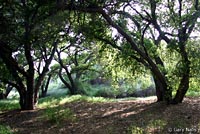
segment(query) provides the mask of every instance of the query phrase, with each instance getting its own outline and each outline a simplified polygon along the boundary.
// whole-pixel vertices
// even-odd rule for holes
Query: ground
[[[5,124],[11,127],[12,131],[18,134],[124,134],[161,133],[165,134],[172,133],[189,133],[193,134],[200,133],[200,97],[190,98],[185,98],[182,104],[174,105],[168,105],[162,102],[157,104],[155,97],[150,97],[145,99],[129,100],[120,100],[112,102],[94,103],[83,101],[77,101],[63,104],[62,107],[64,109],[69,109],[73,112],[74,119],[66,119],[60,120],[56,123],[49,120],[43,117],[45,109],[39,109],[31,111],[22,111],[16,110],[12,111],[8,111],[0,114],[0,120],[1,124]]]

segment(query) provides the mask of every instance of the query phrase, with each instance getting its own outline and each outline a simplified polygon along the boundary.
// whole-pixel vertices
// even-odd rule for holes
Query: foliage
[[[4,100],[0,100],[0,113],[4,111],[13,110],[21,108],[20,107],[17,99],[8,99]]]
[[[144,134],[145,133],[143,128],[138,127],[133,125],[133,127],[132,125],[129,129],[128,127],[128,134]]]
[[[13,134],[13,133],[10,127],[9,126],[1,125],[0,126],[0,134]]]
[[[171,91],[178,91],[172,103],[181,103],[188,89],[194,91],[200,88],[196,85],[199,81],[199,41],[192,38],[192,34],[199,31],[199,2],[185,0],[173,1],[160,1],[156,0],[146,1],[142,0],[126,1],[61,1],[54,2],[52,1],[44,2],[31,0],[27,2],[23,1],[3,1],[0,7],[1,14],[0,53],[0,82],[13,85],[20,93],[20,102],[22,109],[34,109],[32,102],[36,104],[38,91],[45,77],[48,72],[55,74],[54,81],[58,75],[62,81],[72,94],[78,93],[93,96],[116,96],[116,89],[125,92],[131,92],[135,90],[136,85],[134,81],[138,79],[144,80],[143,76],[154,78],[155,87],[159,94],[158,98],[164,99],[171,102],[172,98]],[[85,82],[98,77],[104,77],[110,80],[112,87],[98,87],[95,89]],[[60,63],[48,69],[53,59]],[[142,86],[146,87],[152,83],[148,81]],[[53,55],[57,52],[56,56]],[[25,99],[30,98],[30,100]]]
[[[64,12],[53,17],[50,14],[50,7],[54,6],[49,1],[48,4],[43,4],[38,1],[31,0],[27,2],[23,1],[4,1],[0,8],[1,12],[1,16],[5,22],[8,21],[6,25],[5,31],[0,35],[1,49],[1,53],[0,57],[7,69],[9,73],[12,76],[11,79],[8,77],[4,77],[4,83],[9,84],[16,88],[20,95],[20,103],[21,109],[34,109],[35,105],[37,102],[39,89],[43,80],[45,76],[48,71],[49,66],[53,58],[58,42],[58,36],[57,36],[64,24],[62,19],[61,19]],[[1,73],[0,77],[2,77]],[[30,97],[23,97],[28,96]]]
[[[115,98],[116,94],[115,92],[117,92],[111,87],[105,87],[107,86],[103,87],[103,86],[99,88],[98,88],[95,94],[93,95],[96,97],[100,97],[111,98]]]
[[[66,120],[73,121],[71,122],[76,121],[76,118],[73,112],[68,108],[64,108],[60,106],[57,107],[49,107],[45,109],[44,113],[44,117],[49,121],[52,123],[59,125],[61,123]]]

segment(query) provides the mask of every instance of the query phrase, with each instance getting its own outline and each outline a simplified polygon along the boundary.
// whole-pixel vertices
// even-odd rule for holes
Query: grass
[[[20,108],[18,99],[3,99],[5,100],[0,100],[0,113],[2,113],[4,111],[12,110],[19,109]]]
[[[134,124],[133,126],[129,127],[128,130],[128,134],[144,134],[145,132],[143,128],[135,126]]]
[[[74,113],[68,108],[63,108],[60,106],[56,107],[50,107],[46,109],[45,110],[43,114],[44,118],[54,124],[60,125],[59,124],[66,120],[68,120],[72,122],[76,121],[76,117]]]
[[[190,90],[192,91],[188,90],[188,93],[187,91],[186,96],[193,97],[199,97],[200,95],[200,91],[196,91]]]
[[[140,125],[142,124],[135,124],[131,125],[128,129],[128,134],[145,134],[145,132],[152,132],[150,133],[158,132],[162,132],[165,128],[165,127],[167,124],[168,123],[164,120],[158,119],[154,119],[156,120],[151,120],[146,124]]]
[[[91,97],[80,95],[74,95],[72,96],[59,96],[49,97],[43,98],[39,100],[38,108],[44,108],[53,107],[65,104],[66,103],[68,103],[78,101],[84,101],[94,103],[103,102],[114,101],[114,99],[109,99],[101,97]]]
[[[79,95],[76,95],[72,96],[55,96],[43,98],[39,100],[38,108],[45,109],[43,113],[43,117],[50,122],[57,125],[61,125],[63,121],[67,120],[73,122],[77,121],[77,119],[73,111],[72,112],[69,108],[65,108],[61,106],[65,104],[66,103],[84,101],[93,103],[104,102],[112,101],[114,100],[104,98],[102,97],[91,97]]]
[[[152,132],[156,131],[160,132],[164,130],[165,126],[167,125],[167,121],[159,119],[155,119],[157,120],[151,120],[147,126],[147,129],[150,131],[154,131]]]
[[[0,126],[0,134],[13,134],[13,133],[10,127],[9,126],[1,125]]]
[[[91,97],[80,95],[68,96],[62,95],[57,96],[51,96],[43,98],[39,100],[38,108],[40,108],[39,112],[40,114],[38,120],[45,122],[42,124],[48,123],[51,125],[55,126],[56,129],[67,129],[67,124],[82,124],[87,122],[86,130],[88,131],[96,120],[96,125],[100,126],[100,121],[103,122],[101,128],[102,131],[111,134],[116,131],[119,126],[115,124],[107,125],[111,120],[121,122],[123,121],[127,123],[122,127],[127,134],[134,134],[157,133],[164,133],[168,132],[171,127],[172,131],[175,129],[183,128],[184,130],[197,127],[200,131],[200,122],[196,123],[192,123],[194,120],[192,115],[191,119],[185,118],[192,112],[186,107],[182,107],[182,105],[186,105],[187,103],[180,105],[165,107],[163,108],[162,105],[158,103],[145,105],[145,108],[141,104],[146,100],[152,100],[151,97],[143,98],[131,98],[133,100],[142,100],[134,103],[127,101],[121,101],[120,104],[125,103],[132,105],[132,103],[134,107],[130,107],[126,105],[128,107],[121,111],[121,109],[117,109],[118,105],[117,103],[111,104],[113,103],[98,104],[104,102],[115,102],[119,100],[130,100],[130,98],[119,99],[108,99],[101,97]],[[19,107],[18,100],[14,99],[0,101],[0,110],[4,109],[5,110],[13,109]],[[11,128],[15,129],[11,124],[10,127],[5,124],[0,126],[0,134],[12,134]],[[110,115],[107,120],[96,112],[102,112],[103,116],[107,110],[114,111],[114,110],[119,111]],[[126,117],[116,120],[116,117],[118,117],[118,114],[121,115],[128,113],[133,113]],[[180,106],[181,110],[185,110],[184,115],[183,115],[177,111]],[[84,105],[89,103],[78,103],[80,102],[85,102],[96,103],[94,104],[89,104],[88,106]],[[68,104],[72,102],[78,102],[72,104]],[[93,107],[88,111],[88,107]],[[159,111],[159,107],[164,109],[160,110]],[[94,113],[89,111],[94,110]],[[142,110],[138,113],[137,110]],[[85,128],[75,127],[78,128],[83,129]],[[135,103],[139,103],[136,106]],[[77,108],[76,105],[80,105]],[[174,112],[176,114],[170,114]],[[10,108],[10,103],[12,105]],[[98,109],[103,109],[102,111]],[[162,111],[167,111],[164,113]],[[90,115],[95,114],[92,116]],[[78,129],[75,130],[78,131]]]

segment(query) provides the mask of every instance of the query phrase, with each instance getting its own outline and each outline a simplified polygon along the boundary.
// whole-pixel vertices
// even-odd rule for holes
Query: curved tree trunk
[[[7,98],[10,92],[12,91],[13,87],[14,86],[8,85],[6,88],[5,98]]]
[[[179,85],[178,89],[174,98],[172,102],[172,104],[182,103],[180,102],[182,102],[184,97],[186,93],[189,88],[190,72],[190,63],[187,52],[186,52],[184,44],[180,49],[181,49],[181,54],[183,59],[183,63],[184,67],[182,71],[183,74]]]
[[[157,102],[163,101],[164,99],[163,95],[164,97],[164,87],[163,87],[161,82],[154,76],[153,79],[154,77],[154,81],[156,90]]]
[[[167,83],[167,77],[166,79],[164,75],[163,78],[165,80],[164,82],[157,78],[157,77],[154,73],[153,75],[154,81],[156,90],[157,102],[162,101],[166,101],[167,103],[171,103],[170,102],[172,99],[172,91],[170,87]]]
[[[46,82],[45,81],[43,85],[42,83],[41,90],[42,90],[41,97],[46,97],[47,95],[47,93],[49,85],[52,75],[50,74],[47,79]]]
[[[69,72],[68,71],[67,75],[70,81],[70,83],[69,83],[63,78],[62,73],[62,66],[61,69],[59,71],[59,76],[64,85],[69,89],[71,95],[75,95],[77,93],[77,89],[75,83],[72,78]]]
[[[6,88],[5,94],[4,92],[1,92],[0,95],[0,99],[6,99],[8,96],[10,92],[13,88],[11,85],[7,85]]]
[[[189,74],[184,74],[179,85],[179,87],[174,98],[172,102],[172,104],[182,103],[184,97],[189,87]]]

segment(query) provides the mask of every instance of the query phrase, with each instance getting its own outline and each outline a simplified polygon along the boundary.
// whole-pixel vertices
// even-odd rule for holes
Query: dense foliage
[[[174,104],[181,103],[185,95],[189,88],[195,88],[199,80],[199,47],[198,40],[200,12],[199,0],[190,1],[186,0],[150,0],[146,1],[142,0],[126,1],[115,0],[111,1],[100,1],[96,0],[90,1],[86,0],[68,1],[63,1],[59,0],[55,1],[21,0],[13,0],[9,1],[1,1],[0,12],[0,66],[1,70],[0,75],[1,88],[14,87],[19,92],[21,109],[34,109],[38,101],[39,93],[41,88],[44,97],[50,81],[58,76],[64,84],[69,90],[71,94],[84,93],[82,89],[85,83],[93,83],[96,81],[112,86],[115,90],[128,87],[126,84],[130,85],[137,78],[148,77],[147,82],[153,80],[156,90],[158,101],[166,101]],[[176,94],[173,98],[172,94],[173,90]],[[191,83],[194,87],[189,87]]]

